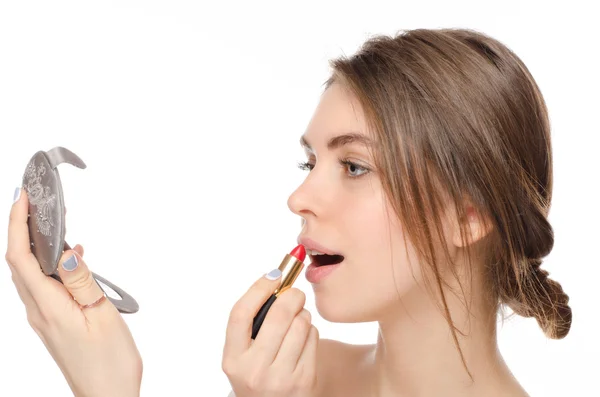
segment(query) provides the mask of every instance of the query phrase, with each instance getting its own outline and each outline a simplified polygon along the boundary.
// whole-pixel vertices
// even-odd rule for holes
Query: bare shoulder
[[[318,397],[347,397],[369,395],[366,379],[372,374],[375,350],[375,345],[355,345],[329,339],[320,339],[317,354]],[[530,397],[513,376],[509,376],[492,385],[486,385],[492,389],[487,391],[485,395],[500,397]]]
[[[317,372],[318,370],[319,396],[349,395],[359,389],[367,372],[365,370],[369,365],[373,356],[375,345],[355,345],[329,339],[319,339]]]

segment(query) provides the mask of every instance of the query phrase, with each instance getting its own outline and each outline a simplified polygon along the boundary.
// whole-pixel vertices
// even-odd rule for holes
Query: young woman
[[[306,278],[313,284],[317,310],[324,319],[334,322],[379,322],[377,343],[369,346],[348,345],[329,340],[321,340],[304,306],[305,295],[297,289],[286,290],[274,303],[253,343],[250,334],[253,317],[277,286],[277,270],[258,280],[231,310],[222,364],[237,397],[334,396],[527,396],[502,359],[495,336],[498,307],[505,304],[522,316],[535,317],[548,337],[561,339],[568,333],[572,319],[567,296],[539,265],[553,247],[553,231],[547,219],[552,189],[552,156],[548,114],[540,91],[524,64],[506,47],[490,37],[468,30],[413,30],[396,36],[369,39],[354,56],[332,61],[333,72],[314,115],[301,141],[308,159],[301,167],[311,172],[289,199],[289,208],[304,220],[299,240],[312,254]]]
[[[252,319],[280,282],[280,273],[274,270],[258,280],[232,308],[221,362],[236,397],[391,396],[527,396],[502,359],[496,340],[496,317],[503,304],[522,316],[535,317],[548,337],[561,338],[567,335],[572,320],[567,296],[541,267],[542,260],[553,248],[553,233],[547,219],[552,193],[552,156],[548,116],[541,92],[520,59],[497,40],[471,30],[418,30],[368,40],[354,56],[332,61],[333,71],[315,113],[300,141],[307,153],[305,182],[289,197],[289,208],[304,220],[298,242],[306,247],[312,262],[305,274],[313,286],[320,316],[334,322],[379,322],[378,338],[373,345],[360,346],[319,339],[301,291],[292,288],[281,295],[272,306],[255,341],[251,339]],[[26,195],[21,194],[12,207],[6,258],[31,323],[62,370],[76,395],[139,395],[142,363],[131,334],[115,309],[101,294],[83,260],[81,246],[64,253],[58,272],[65,285],[43,276],[29,248]],[[111,358],[119,351],[118,366]]]

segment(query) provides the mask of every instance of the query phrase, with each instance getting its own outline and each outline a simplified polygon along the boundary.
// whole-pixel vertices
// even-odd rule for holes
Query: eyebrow
[[[364,146],[369,147],[373,146],[373,141],[368,137],[362,134],[356,133],[348,133],[339,135],[332,138],[328,141],[327,146],[328,150],[333,150],[341,147],[347,145],[355,143],[360,144]],[[303,135],[300,139],[300,143],[302,147],[312,150],[311,146]]]

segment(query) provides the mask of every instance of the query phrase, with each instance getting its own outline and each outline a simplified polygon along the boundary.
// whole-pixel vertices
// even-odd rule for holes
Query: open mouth
[[[322,266],[333,265],[340,263],[344,260],[344,256],[335,254],[334,255],[322,254],[310,254],[311,263],[318,267]]]

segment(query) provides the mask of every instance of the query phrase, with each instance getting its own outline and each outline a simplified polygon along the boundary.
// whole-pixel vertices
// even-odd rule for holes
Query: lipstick
[[[303,262],[306,256],[306,252],[303,245],[297,245],[290,253],[285,255],[278,269],[282,272],[281,283],[267,301],[263,305],[253,320],[252,333],[252,339],[255,339],[270,308],[280,294],[291,287],[305,266]]]

